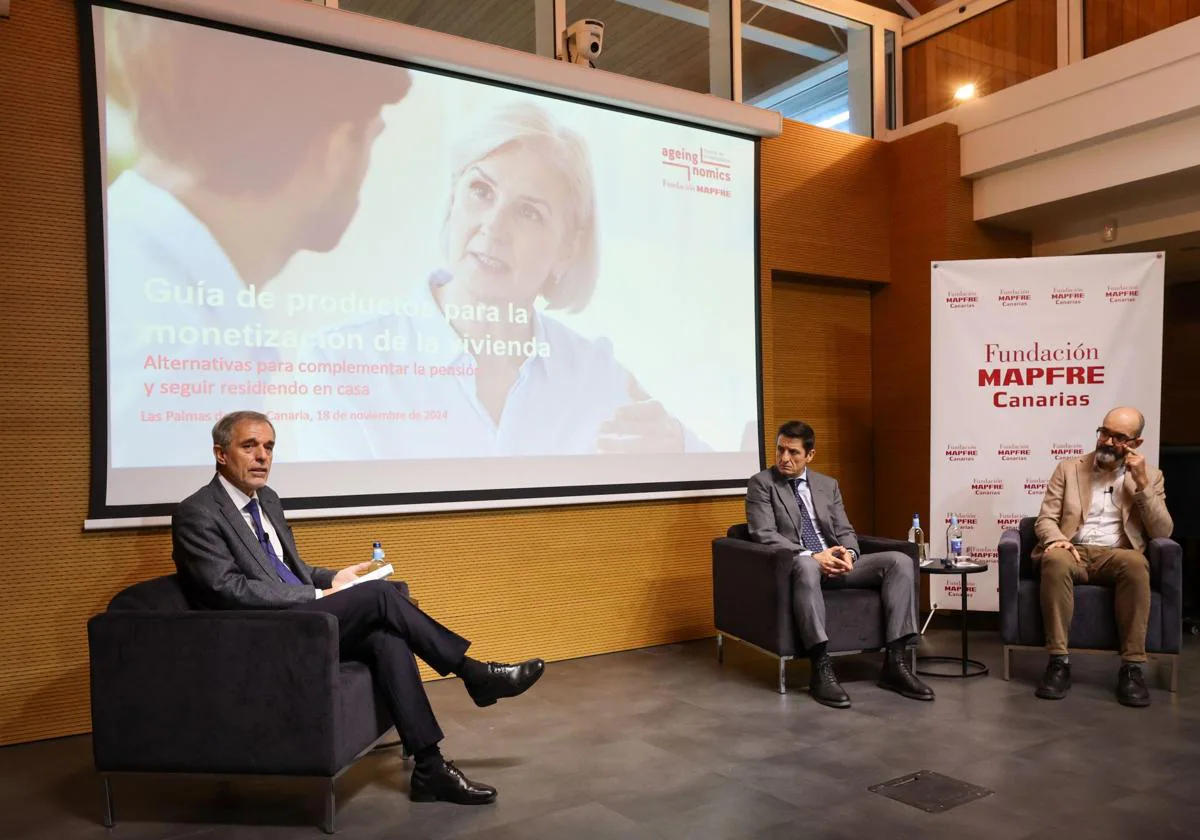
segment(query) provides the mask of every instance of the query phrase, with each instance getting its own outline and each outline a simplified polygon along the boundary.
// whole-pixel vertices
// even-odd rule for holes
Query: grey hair
[[[450,188],[442,221],[442,248],[447,246],[447,230],[454,203],[455,189],[468,167],[511,145],[534,145],[545,164],[555,169],[566,183],[571,200],[570,221],[565,234],[565,241],[574,245],[572,263],[560,276],[547,277],[540,291],[548,308],[576,312],[586,307],[594,293],[599,271],[599,248],[594,177],[590,153],[586,141],[578,132],[560,125],[540,106],[530,102],[512,101],[490,110],[467,130],[461,132],[449,148]]]
[[[232,445],[234,430],[238,423],[246,421],[265,423],[271,426],[273,433],[275,429],[269,418],[261,412],[246,410],[241,410],[226,414],[217,421],[212,428],[212,441],[214,446],[226,451]]]

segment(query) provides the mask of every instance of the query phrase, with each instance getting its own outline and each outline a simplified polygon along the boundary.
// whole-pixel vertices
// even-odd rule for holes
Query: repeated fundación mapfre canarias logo
[[[997,449],[997,455],[1001,461],[1025,461],[1030,457],[1031,449],[1028,445],[1022,444],[1001,444]]]
[[[973,461],[977,458],[978,452],[976,445],[956,444],[952,444],[945,447],[944,456],[947,461],[954,462],[964,462]]]
[[[1004,483],[1003,479],[997,478],[978,478],[971,481],[971,489],[974,494],[978,496],[985,496],[1000,495],[1003,491],[1004,487]]]

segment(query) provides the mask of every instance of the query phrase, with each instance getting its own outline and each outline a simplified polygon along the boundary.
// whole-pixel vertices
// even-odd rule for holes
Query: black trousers
[[[444,627],[405,598],[395,584],[384,581],[372,581],[341,590],[332,595],[291,608],[324,612],[335,616],[338,620],[341,658],[366,662],[385,697],[394,723],[405,745],[413,753],[440,742],[443,737],[423,686],[414,654],[445,677],[461,663],[470,642]]]

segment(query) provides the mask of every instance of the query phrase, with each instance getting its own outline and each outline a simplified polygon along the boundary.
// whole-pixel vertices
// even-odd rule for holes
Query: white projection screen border
[[[175,503],[212,476],[208,427],[224,412],[247,408],[267,412],[280,435],[272,479],[293,518],[306,518],[738,495],[763,461],[758,233],[758,147],[753,137],[526,87],[507,85],[337,46],[126,3],[81,2],[92,363],[92,482],[88,530],[164,524]],[[261,137],[285,124],[287,135],[313,140],[269,145]],[[221,74],[250,66],[257,76],[221,88]],[[176,68],[217,61],[207,74],[183,77]],[[164,69],[164,49],[180,57]]]

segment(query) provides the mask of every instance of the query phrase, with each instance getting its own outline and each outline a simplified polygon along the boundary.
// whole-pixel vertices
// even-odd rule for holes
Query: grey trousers
[[[916,589],[913,559],[900,552],[890,551],[861,555],[852,570],[844,575],[833,578],[823,576],[818,563],[809,555],[794,557],[792,573],[793,612],[801,643],[806,651],[828,639],[825,626],[826,614],[823,590],[847,588],[877,589],[881,591],[887,643],[916,633]]]

